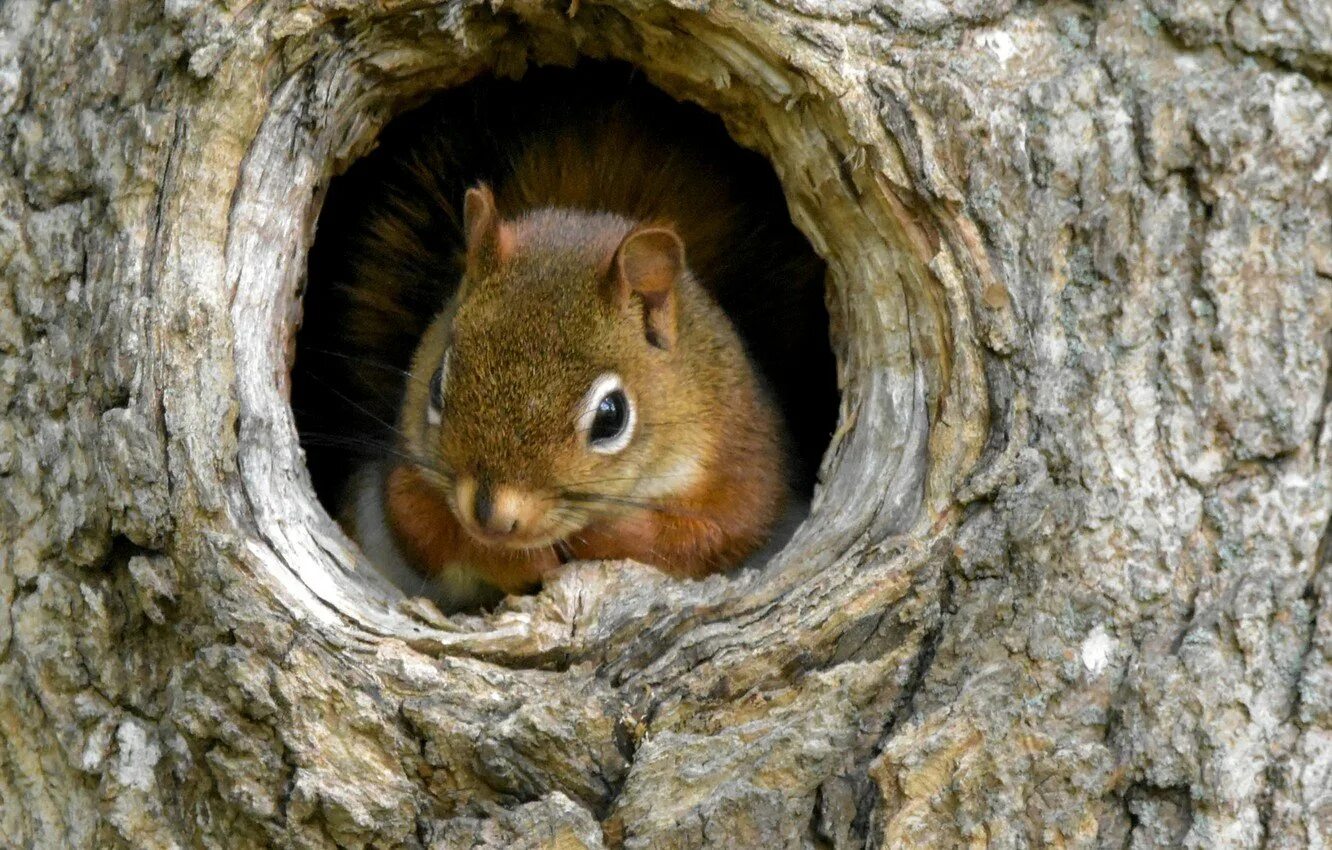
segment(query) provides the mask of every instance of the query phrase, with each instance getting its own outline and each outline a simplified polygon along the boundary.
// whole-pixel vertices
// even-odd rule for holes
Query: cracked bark
[[[1149,0],[1107,6],[889,2],[518,2],[81,4],[10,0],[0,14],[0,676],[0,846],[100,847],[1324,847],[1332,841],[1332,572],[1323,567],[1332,501],[1327,412],[1332,306],[1332,46],[1325,4]],[[829,263],[831,316],[844,387],[842,419],[811,520],[775,564],[731,577],[681,585],[629,564],[573,564],[543,592],[487,617],[443,618],[375,581],[311,497],[286,406],[286,367],[306,249],[328,178],[369,147],[383,122],[421,97],[482,72],[572,61],[578,54],[633,61],[662,89],[719,113],[738,140],[772,159],[798,224]]]

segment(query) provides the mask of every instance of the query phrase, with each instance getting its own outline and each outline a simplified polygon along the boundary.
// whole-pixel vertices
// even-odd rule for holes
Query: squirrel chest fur
[[[617,112],[507,141],[506,166],[456,175],[458,151],[441,142],[407,163],[408,185],[398,187],[357,228],[358,256],[339,282],[346,309],[346,357],[354,382],[390,447],[351,475],[340,520],[372,559],[390,570],[434,580],[446,606],[458,607],[533,588],[548,571],[571,559],[635,559],[681,577],[697,577],[736,566],[763,546],[787,507],[793,482],[788,435],[764,377],[718,300],[718,287],[772,285],[774,276],[803,275],[801,286],[819,271],[773,247],[764,260],[763,234],[718,173]],[[410,358],[401,371],[384,371],[406,335],[412,335]],[[435,308],[422,318],[423,289],[436,292]],[[472,185],[449,198],[450,180]]]

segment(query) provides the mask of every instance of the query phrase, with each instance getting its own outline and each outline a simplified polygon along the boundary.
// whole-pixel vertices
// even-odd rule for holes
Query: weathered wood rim
[[[986,272],[967,222],[949,210],[938,189],[911,164],[889,132],[910,132],[910,117],[882,116],[876,122],[864,86],[849,86],[842,69],[794,67],[763,42],[761,25],[726,29],[684,10],[658,9],[631,17],[600,5],[571,15],[521,4],[499,14],[486,7],[387,14],[371,34],[345,43],[326,31],[311,32],[306,58],[277,82],[268,112],[238,165],[240,180],[232,202],[225,260],[235,340],[239,477],[232,484],[232,505],[255,535],[243,547],[290,607],[358,634],[399,636],[420,648],[473,653],[520,663],[575,659],[635,619],[620,605],[607,621],[588,613],[630,584],[655,587],[679,611],[724,613],[779,604],[798,588],[852,580],[879,588],[910,583],[910,562],[949,522],[955,495],[978,455],[989,425],[985,386],[962,280]],[[386,120],[431,94],[490,70],[513,74],[532,63],[568,64],[580,55],[629,61],[667,92],[718,113],[736,139],[768,156],[784,185],[794,220],[830,265],[830,308],[842,390],[841,424],[827,455],[812,515],[781,555],[765,568],[697,584],[671,585],[639,569],[576,567],[536,599],[521,600],[493,617],[441,621],[401,607],[398,593],[373,575],[322,509],[309,486],[285,394],[306,255],[327,181],[370,147]],[[451,36],[441,34],[439,18],[467,18]],[[577,621],[591,617],[601,628],[578,635]],[[905,545],[896,557],[886,553],[884,540]]]

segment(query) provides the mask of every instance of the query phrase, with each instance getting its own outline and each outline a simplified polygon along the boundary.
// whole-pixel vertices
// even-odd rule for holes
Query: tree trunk
[[[1332,310],[1332,11],[1325,0],[1158,0],[1100,5],[844,0],[572,0],[86,3],[9,0],[0,7],[0,611],[0,845],[7,847],[833,847],[1332,847],[1332,578],[1323,549],[1332,510],[1332,427],[1326,419]],[[378,581],[312,496],[285,395],[305,260],[324,187],[396,112],[479,73],[574,61],[580,55],[629,60],[672,95],[701,103],[775,164],[796,221],[825,259],[844,401],[811,519],[768,567],[692,584],[631,564],[579,564],[493,615],[445,618]]]

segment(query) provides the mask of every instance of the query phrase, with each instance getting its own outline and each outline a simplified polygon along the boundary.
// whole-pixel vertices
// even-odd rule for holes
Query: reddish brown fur
[[[697,578],[738,565],[763,545],[777,516],[771,511],[784,505],[786,484],[781,470],[751,452],[767,448],[729,444],[706,481],[669,501],[668,508],[677,513],[647,514],[590,528],[583,541],[571,547],[574,556],[583,559],[605,559],[626,558],[656,565],[666,573],[680,577]],[[746,470],[748,475],[727,475],[721,470]]]
[[[559,539],[574,558],[637,559],[677,576],[696,577],[735,566],[762,545],[788,497],[781,425],[729,323],[685,269],[681,269],[670,294],[680,319],[666,336],[676,342],[664,350],[649,340],[643,312],[650,302],[607,286],[601,277],[631,273],[609,259],[639,233],[631,223],[614,216],[537,211],[512,223],[491,222],[491,232],[478,228],[472,240],[497,245],[502,232],[507,248],[470,267],[458,302],[434,323],[421,344],[400,423],[409,453],[423,457],[446,475],[424,475],[411,462],[398,465],[387,484],[387,512],[402,549],[425,571],[463,562],[506,592],[532,586],[559,561],[548,539]],[[523,550],[479,542],[458,519],[452,484],[467,475],[509,485],[519,482],[561,511],[574,511],[578,518],[544,535],[535,547]],[[622,374],[645,421],[624,458],[596,458],[573,437],[568,411],[596,374],[607,369]],[[653,495],[645,506],[564,504],[563,492],[589,479],[583,489],[614,500],[635,499],[636,478],[681,467],[698,469],[681,489]],[[447,348],[452,349],[443,425],[438,434],[424,424],[430,376]],[[662,266],[639,256],[653,299],[660,299]],[[646,250],[666,250],[674,238],[658,228]],[[490,214],[480,201],[475,215]]]
[[[713,297],[744,313],[735,320],[755,332],[771,378],[786,395],[810,373],[809,327],[820,328],[821,265],[781,216],[740,189],[727,158],[691,146],[670,118],[615,104],[551,123],[518,122],[519,132],[499,140],[449,124],[401,157],[382,200],[355,223],[345,252],[331,253],[340,309],[328,344],[352,355],[334,363],[352,374],[351,407],[371,426],[397,420],[396,456],[411,455],[383,479],[377,491],[401,555],[425,573],[461,560],[508,593],[531,586],[558,560],[549,546],[527,552],[478,543],[459,522],[450,500],[455,475],[474,474],[518,482],[553,500],[561,469],[568,483],[604,476],[566,440],[570,404],[600,369],[617,370],[640,392],[646,425],[623,460],[632,469],[658,468],[675,456],[698,458],[701,474],[677,490],[652,496],[652,509],[582,508],[584,523],[563,542],[575,558],[636,558],[679,576],[699,576],[736,566],[763,544],[786,502],[791,474],[784,428],[748,353]],[[641,293],[624,315],[607,311],[594,296],[627,232],[641,226],[668,228],[682,240],[688,272],[655,312]],[[502,229],[475,257],[501,260],[486,286],[478,269],[466,275],[461,293],[437,316],[439,293],[450,292],[466,264],[462,187],[450,182],[467,173],[491,180]],[[424,434],[425,385],[456,330],[469,336],[471,368],[462,357],[442,433]],[[385,370],[410,358],[413,362],[401,404]],[[643,319],[662,319],[664,351],[645,342]],[[594,484],[608,497],[621,497],[620,483]],[[494,114],[523,109],[506,101]],[[523,402],[545,392],[535,409]]]

